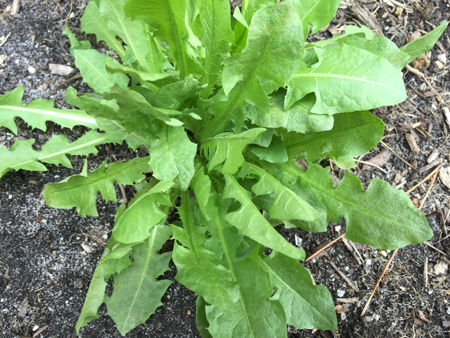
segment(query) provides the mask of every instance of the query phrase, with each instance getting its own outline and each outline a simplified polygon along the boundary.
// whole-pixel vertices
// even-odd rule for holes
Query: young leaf
[[[333,300],[328,290],[323,285],[314,285],[308,271],[295,260],[274,251],[268,256],[263,257],[261,261],[263,268],[270,273],[273,287],[277,288],[278,299],[283,306],[286,316],[288,324],[293,325],[298,329],[304,328],[308,329],[337,330],[337,319],[335,313]]]
[[[207,167],[209,171],[213,170],[217,165],[224,163],[222,169],[222,173],[226,173],[233,174],[237,172],[239,168],[245,161],[245,160],[242,154],[246,146],[266,130],[262,128],[254,128],[238,134],[230,133],[223,133],[207,140],[202,144],[201,149],[205,157],[209,161]]]
[[[309,26],[312,26],[311,34],[318,32],[322,28],[329,24],[331,20],[334,16],[338,8],[339,4],[341,0],[294,0],[293,2],[298,13],[303,26],[303,36],[305,41],[307,37],[309,30]]]
[[[184,245],[185,247],[175,244],[173,252],[173,259],[178,271],[176,277],[177,280],[197,294],[202,296],[206,301],[225,312],[229,311],[238,298],[238,290],[236,282],[232,282],[232,272],[222,265],[222,256],[205,248],[205,243],[206,237],[205,233],[207,229],[196,224],[193,213],[193,206],[190,201],[189,193],[186,191],[181,193],[181,205],[178,209],[183,225],[183,228],[172,225],[173,237]],[[219,238],[214,238],[217,247],[220,247],[220,243]]]
[[[20,117],[27,123],[34,128],[38,128],[45,132],[46,130],[46,121],[52,121],[62,126],[70,129],[77,125],[82,125],[91,128],[97,128],[98,126],[94,118],[90,116],[81,110],[71,109],[58,109],[53,107],[53,101],[48,101],[41,99],[37,100],[25,105],[21,104],[24,92],[23,86],[21,86],[0,97],[0,125],[9,129],[15,134],[17,134],[17,127],[14,121],[14,117]]]
[[[154,184],[156,180],[147,184],[143,189],[139,191],[129,204],[126,210],[118,217],[116,217],[116,223],[113,230],[114,238],[118,241],[125,244],[138,242],[146,239],[149,235],[149,231],[167,217],[167,210],[162,211],[162,206],[171,206],[172,202],[166,192],[169,189],[173,186],[172,180],[168,180]]]
[[[114,186],[114,182],[126,185],[131,185],[135,182],[146,177],[142,174],[150,170],[148,163],[149,157],[140,158],[138,157],[125,163],[119,162],[110,163],[106,169],[106,161],[98,168],[92,172],[88,172],[86,162],[80,175],[74,175],[65,180],[58,183],[50,183],[45,186],[43,195],[44,199],[48,205],[54,208],[63,208],[68,209],[74,207],[81,216],[98,216],[96,205],[97,194],[99,191],[104,201],[117,201],[116,190]]]
[[[124,335],[131,330],[140,324],[144,323],[155,311],[162,304],[160,300],[172,282],[169,280],[155,280],[161,275],[170,268],[168,264],[171,258],[171,253],[167,252],[162,254],[157,254],[163,245],[171,236],[171,228],[163,225],[158,225],[151,230],[149,238],[145,242],[134,247],[133,252],[133,262],[131,266],[119,274],[114,276],[114,291],[111,297],[105,301],[108,311],[108,313],[115,322],[120,333]]]
[[[230,198],[237,200],[240,204],[240,208],[236,211],[226,214],[225,220],[237,228],[240,234],[244,235],[265,246],[285,254],[290,257],[300,260],[305,259],[305,252],[301,249],[296,248],[284,239],[271,225],[260,212],[258,208],[253,203],[247,192],[237,181],[232,175],[225,174],[226,185],[222,195],[223,200]]]
[[[269,213],[271,218],[279,220],[301,220],[310,222],[315,221],[320,217],[320,214],[311,206],[294,192],[286,187],[274,177],[261,168],[256,165],[247,162],[244,163],[238,176],[242,178],[254,176],[259,177],[259,181],[252,186],[252,192],[257,196],[269,194],[274,194],[274,198],[270,207]]]
[[[384,123],[374,115],[367,111],[363,111],[346,114],[338,114],[334,115],[334,126],[332,130],[302,135],[303,134],[289,133],[284,134],[284,141],[289,158],[305,159],[309,162],[316,162],[321,160],[326,157],[330,157],[342,168],[348,168],[356,166],[352,158],[362,154],[374,148],[382,138],[384,131]]]
[[[244,100],[263,111],[269,106],[269,99],[260,85],[260,81],[264,80],[274,83],[279,87],[284,87],[293,75],[299,64],[303,50],[303,39],[301,35],[302,25],[295,10],[290,2],[282,2],[273,6],[262,8],[254,14],[250,27],[247,48],[242,53],[233,55],[223,61],[224,67],[222,77],[223,93],[229,97],[228,102],[218,102],[216,107],[210,107],[216,118],[207,123],[201,136],[202,141],[223,131],[228,121],[234,120],[238,129],[242,126],[244,119],[242,112]]]
[[[165,180],[175,176],[174,181],[181,190],[186,190],[194,174],[194,158],[196,155],[197,145],[191,142],[183,127],[175,127],[165,126],[158,136],[160,138],[151,144],[150,152],[152,155],[150,162],[150,166],[153,171],[153,175],[160,180]]]
[[[394,188],[388,182],[374,178],[368,188],[364,191],[358,178],[346,170],[344,177],[337,186],[333,187],[332,179],[328,172],[328,168],[323,168],[316,164],[310,164],[308,170],[304,171],[291,162],[281,165],[284,170],[300,179],[311,186],[315,191],[317,196],[326,208],[328,215],[327,220],[336,222],[345,217],[346,221],[346,238],[355,242],[370,245],[378,249],[386,249],[390,250],[425,241],[434,236],[424,215],[411,201],[405,193]]]
[[[408,64],[417,57],[429,50],[433,47],[440,37],[448,25],[448,22],[444,22],[435,29],[424,36],[412,41],[406,45],[400,48],[401,51],[409,55],[409,58],[403,62],[403,66]]]
[[[100,134],[95,131],[90,131],[75,141],[69,143],[67,137],[63,135],[57,135],[43,145],[39,151],[34,150],[32,146],[35,141],[34,139],[24,140],[17,140],[9,150],[4,146],[0,146],[0,157],[2,160],[0,163],[0,177],[12,169],[17,170],[22,169],[32,171],[47,171],[47,168],[40,162],[49,163],[57,165],[61,164],[69,168],[73,168],[66,154],[75,155],[88,155],[92,153],[97,153],[96,145],[118,141],[113,139],[107,134]]]
[[[385,105],[392,105],[406,100],[406,94],[403,81],[400,72],[393,67],[387,60],[361,49],[352,46],[344,45],[337,49],[333,48],[325,49],[315,49],[320,61],[312,66],[301,64],[289,84],[285,103],[286,109],[307,94],[314,92],[317,100],[311,111],[312,113],[329,115],[360,110],[366,110]]]

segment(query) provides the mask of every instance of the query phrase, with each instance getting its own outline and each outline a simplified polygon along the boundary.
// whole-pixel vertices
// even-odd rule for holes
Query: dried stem
[[[338,237],[327,244],[323,247],[318,250],[313,254],[307,258],[304,262],[306,262],[312,259],[318,255],[320,253],[339,240],[345,236],[345,233],[344,233]]]

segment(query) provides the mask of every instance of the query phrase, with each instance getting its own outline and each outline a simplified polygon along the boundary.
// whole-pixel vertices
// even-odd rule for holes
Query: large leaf
[[[333,126],[333,117],[326,115],[312,114],[311,109],[315,103],[315,99],[314,95],[308,95],[301,100],[297,102],[287,110],[284,109],[284,102],[286,91],[281,89],[270,96],[270,105],[265,111],[261,112],[255,107],[248,105],[246,108],[246,116],[251,119],[253,123],[261,127],[272,128],[284,128],[288,131],[300,133],[306,133],[330,130]]]
[[[275,194],[269,211],[271,218],[279,220],[292,220],[315,221],[320,217],[320,213],[294,192],[285,186],[274,177],[261,168],[256,165],[246,162],[239,173],[239,177],[259,177],[258,182],[252,186],[252,192],[257,196],[269,194]]]
[[[288,133],[284,134],[284,140],[289,158],[305,159],[309,162],[314,162],[319,161],[326,157],[330,157],[342,168],[349,168],[355,166],[353,158],[362,154],[374,148],[382,138],[384,131],[384,123],[374,115],[367,111],[362,111],[346,114],[338,114],[334,115],[334,125],[333,130],[307,134]]]
[[[321,285],[314,285],[309,272],[295,260],[276,252],[275,251],[261,260],[263,268],[270,273],[273,286],[277,289],[278,300],[282,303],[285,312],[288,324],[293,325],[297,328],[333,330],[337,330],[337,322],[333,300],[330,293],[327,288]]]
[[[301,249],[295,247],[285,240],[271,225],[260,212],[258,208],[253,203],[248,193],[237,181],[232,175],[225,174],[226,185],[222,195],[222,199],[232,198],[236,200],[240,203],[240,208],[236,211],[230,212],[225,216],[225,220],[237,228],[240,234],[244,235],[265,246],[291,257],[302,261],[305,257],[305,252]]]
[[[293,2],[298,13],[301,21],[303,25],[303,36],[306,41],[308,34],[310,25],[312,26],[311,33],[312,34],[316,33],[322,28],[329,24],[331,20],[334,16],[341,0],[294,0]]]
[[[21,104],[24,92],[23,86],[21,86],[0,97],[0,125],[9,129],[15,134],[17,134],[17,127],[14,121],[14,117],[20,117],[27,123],[34,128],[38,128],[45,132],[46,130],[46,121],[52,121],[64,127],[72,128],[76,125],[83,125],[90,128],[97,128],[98,126],[94,118],[88,115],[83,110],[69,109],[58,109],[53,107],[53,101],[48,101],[41,99],[37,100],[25,105]]]
[[[5,146],[0,146],[0,157],[2,160],[0,163],[0,177],[12,169],[17,170],[22,169],[32,171],[47,171],[47,169],[41,162],[54,164],[57,165],[61,164],[72,169],[71,163],[65,154],[76,155],[87,155],[98,152],[95,146],[112,142],[117,142],[117,140],[112,138],[107,134],[100,134],[95,131],[90,131],[75,141],[69,143],[66,135],[57,135],[43,145],[39,151],[34,150],[32,146],[35,141],[34,139],[24,140],[19,140],[14,143],[9,151]]]
[[[317,197],[325,207],[328,213],[327,220],[336,222],[345,217],[346,221],[346,238],[355,242],[370,245],[378,249],[395,249],[411,244],[421,243],[431,238],[433,234],[424,215],[411,201],[405,193],[394,188],[388,182],[374,178],[368,188],[364,191],[358,178],[353,174],[346,172],[343,178],[337,186],[333,187],[332,179],[328,172],[329,168],[323,168],[316,164],[310,164],[308,170],[304,171],[291,162],[280,166],[287,172],[298,178],[314,189]]]
[[[228,101],[216,101],[209,110],[216,116],[213,120],[207,123],[201,137],[202,141],[223,131],[228,121],[233,120],[239,129],[243,124],[245,117],[243,113],[243,102],[246,101],[262,111],[269,106],[269,99],[259,82],[274,84],[274,89],[285,86],[293,75],[299,64],[303,50],[302,25],[295,10],[290,2],[283,2],[276,5],[259,9],[253,17],[250,26],[247,48],[242,53],[233,55],[223,61],[225,66],[222,77],[223,93],[228,96]]]
[[[218,165],[224,163],[222,169],[222,173],[234,174],[245,161],[245,160],[242,154],[246,146],[251,143],[254,139],[266,130],[262,128],[254,128],[238,134],[230,133],[224,133],[206,140],[202,145],[202,151],[207,160],[209,161],[207,167],[209,171],[214,169]]]
[[[412,41],[406,45],[400,48],[401,51],[409,55],[409,58],[403,62],[403,67],[409,63],[417,57],[429,50],[433,47],[440,37],[448,25],[448,22],[444,22],[434,30],[424,36]]]
[[[170,268],[168,264],[171,258],[171,253],[167,252],[162,254],[157,254],[163,245],[171,236],[171,228],[163,225],[158,225],[151,230],[149,238],[143,243],[134,247],[133,252],[133,262],[131,266],[123,271],[119,274],[114,276],[114,291],[111,297],[105,301],[109,314],[116,324],[120,333],[124,335],[138,325],[143,323],[155,312],[156,308],[162,305],[161,300],[162,297],[171,283],[171,280],[157,280],[157,278]]]
[[[135,0],[131,0],[126,3],[125,8],[126,16],[130,16],[136,18],[144,20],[149,23],[157,29],[153,34],[156,37],[169,45],[168,50],[168,54],[175,63],[176,69],[180,71],[181,80],[192,73],[203,73],[198,64],[194,59],[195,55],[193,48],[198,44],[189,28],[190,24],[189,20],[190,16],[189,9],[189,3],[185,0],[174,0],[170,1],[164,0],[151,0],[145,1]]]
[[[181,193],[181,205],[178,209],[183,225],[183,228],[172,226],[173,233],[173,237],[185,246],[175,245],[173,252],[173,260],[177,267],[177,271],[176,279],[181,283],[197,294],[202,296],[206,302],[215,306],[225,312],[229,311],[238,298],[238,290],[236,282],[232,282],[232,275],[231,271],[222,265],[222,256],[210,250],[205,246],[206,234],[207,229],[196,224],[193,213],[193,206],[190,201],[189,193],[186,191]],[[216,243],[216,247],[220,247],[220,243],[219,238],[213,238]]]
[[[144,174],[150,170],[148,163],[149,157],[140,158],[138,157],[125,163],[119,162],[110,163],[106,168],[106,161],[98,168],[92,172],[88,172],[86,162],[81,174],[72,176],[58,183],[50,183],[45,186],[43,196],[47,204],[54,208],[63,208],[68,209],[74,207],[81,216],[98,216],[96,205],[97,194],[99,191],[104,201],[117,201],[117,196],[114,181],[119,184],[130,185],[137,181],[145,178]]]
[[[169,197],[166,192],[173,186],[173,182],[168,180],[155,184],[157,180],[148,183],[143,189],[139,191],[129,204],[126,210],[118,217],[116,217],[116,223],[113,230],[114,237],[121,243],[135,243],[146,239],[149,235],[149,231],[167,217],[167,207],[172,205]]]
[[[160,180],[165,180],[175,176],[174,181],[181,190],[186,190],[194,174],[194,158],[196,154],[197,145],[191,142],[183,127],[172,127],[166,126],[159,135],[159,140],[152,142],[150,150],[151,156],[150,165],[153,171],[153,175]]]
[[[387,60],[361,49],[347,45],[343,45],[339,48],[315,49],[318,56],[319,62],[311,66],[302,63],[297,70],[289,85],[285,103],[286,107],[290,107],[307,94],[314,92],[316,96],[316,104],[311,108],[312,113],[329,115],[360,110],[366,110],[385,105],[394,105],[406,99],[406,94],[400,70],[395,69]]]

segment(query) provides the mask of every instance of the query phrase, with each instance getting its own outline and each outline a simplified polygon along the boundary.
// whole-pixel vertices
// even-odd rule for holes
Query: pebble
[[[36,70],[33,66],[29,66],[28,68],[28,72],[32,74],[33,74],[37,71]]]
[[[446,55],[444,54],[439,54],[437,57],[439,61],[443,63],[444,64],[446,64]]]
[[[335,226],[334,230],[337,232],[340,232],[341,228],[341,226]]]
[[[371,259],[367,259],[366,262],[367,265],[371,265],[372,264],[372,260]]]
[[[32,329],[33,332],[38,330],[39,328],[39,326],[38,325],[34,325]]]
[[[339,297],[343,297],[345,295],[345,291],[343,290],[337,290],[337,296]]]
[[[372,316],[366,316],[365,318],[367,322],[372,322],[374,320]]]

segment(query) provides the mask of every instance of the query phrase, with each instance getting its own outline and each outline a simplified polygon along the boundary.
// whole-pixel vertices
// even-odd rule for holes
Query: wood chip
[[[436,160],[440,153],[438,149],[434,149],[430,155],[427,159],[427,163],[431,163],[435,160]]]
[[[416,309],[417,312],[419,317],[422,321],[429,322],[431,321],[427,319],[424,313],[420,310]]]
[[[20,7],[20,0],[14,0],[12,5],[10,14],[13,16],[19,13]]]
[[[423,167],[418,170],[419,174],[420,174],[427,171],[436,166],[441,164],[443,161],[443,159],[442,158],[438,158],[429,164]]]
[[[449,127],[450,127],[450,109],[447,107],[443,107],[443,113],[446,119],[446,121]]]
[[[21,304],[20,305],[18,309],[18,316],[21,317],[25,317],[28,311],[29,305],[28,297],[25,297]]]
[[[49,64],[49,68],[52,73],[52,74],[64,76],[68,76],[69,74],[73,72],[74,69],[71,67],[66,65],[56,64]]]
[[[417,144],[414,137],[411,133],[407,133],[405,136],[408,143],[410,147],[412,152],[416,154],[420,153],[420,149]]]
[[[344,304],[345,305],[337,305],[335,306],[335,310],[338,314],[343,313],[347,311],[348,311],[348,307]]]
[[[352,10],[355,15],[359,19],[371,29],[375,34],[379,35],[383,35],[383,34],[382,30],[377,21],[375,15],[374,15],[365,8],[355,1],[353,1],[352,4]]]
[[[448,168],[442,168],[440,171],[439,176],[440,180],[446,187],[450,189],[450,167],[446,167]]]
[[[371,159],[367,161],[365,161],[378,166],[382,166],[386,164],[389,160],[392,154],[391,153],[389,150],[384,150]],[[362,170],[373,170],[377,168],[368,165],[364,165],[362,168]]]
[[[37,337],[45,330],[50,326],[46,325],[44,326],[38,330],[33,334],[33,338]]]
[[[354,298],[336,298],[336,301],[343,303],[355,303],[361,300],[361,299],[357,297],[352,297]]]
[[[359,264],[361,265],[365,262],[364,261],[359,253],[359,252],[352,242],[344,238],[342,240],[344,244],[347,248],[352,254]]]

